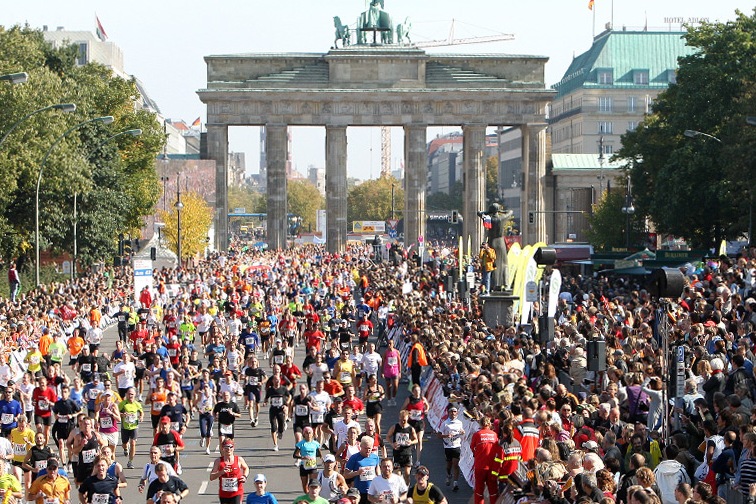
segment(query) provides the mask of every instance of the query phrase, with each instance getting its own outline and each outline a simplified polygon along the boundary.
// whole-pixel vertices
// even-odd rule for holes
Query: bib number
[[[92,450],[88,450],[82,451],[82,463],[87,464],[92,464],[97,456],[98,449],[90,449]]]
[[[238,478],[221,478],[221,490],[224,492],[237,492],[239,487],[238,482]]]
[[[100,417],[100,428],[103,429],[108,429],[113,427],[113,418],[108,416],[103,416],[105,417]]]
[[[283,399],[280,397],[273,397],[271,400],[271,405],[278,408],[282,407],[283,403]]]
[[[231,424],[220,424],[220,434],[225,435],[229,435],[233,433],[233,425]]]
[[[9,413],[3,413],[0,417],[0,422],[5,425],[10,424],[14,422],[14,415]]]
[[[94,495],[93,493],[91,500],[91,504],[109,504],[110,500],[110,494],[103,494],[95,493]]]
[[[371,481],[375,478],[376,474],[374,465],[370,467],[367,467],[365,471],[361,474],[360,475],[360,481]]]

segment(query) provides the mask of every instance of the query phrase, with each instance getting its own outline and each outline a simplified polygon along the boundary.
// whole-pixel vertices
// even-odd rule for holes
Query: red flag
[[[589,10],[593,10],[594,4],[594,0],[589,0],[588,6]]]
[[[104,42],[108,39],[108,37],[97,15],[96,16],[96,34],[99,39]]]
[[[201,124],[201,117],[199,117],[192,123],[192,127],[199,127]]]

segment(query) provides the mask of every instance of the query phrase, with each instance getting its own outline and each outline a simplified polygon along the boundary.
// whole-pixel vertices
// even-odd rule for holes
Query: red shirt
[[[500,451],[497,434],[489,428],[478,430],[472,437],[470,447],[473,453],[474,465],[475,469],[486,469],[494,467],[494,458]]]
[[[371,333],[373,328],[373,323],[368,320],[363,320],[358,323],[357,328],[359,334],[359,338],[364,339],[369,337]]]
[[[360,412],[364,411],[364,405],[363,401],[356,397],[352,397],[351,399],[347,400],[343,400],[343,406],[345,407],[349,406],[356,412]]]
[[[53,405],[57,402],[58,398],[56,392],[52,387],[49,386],[44,389],[37,387],[33,390],[32,399],[36,416],[45,417],[50,417]]]
[[[306,331],[304,335],[306,339],[306,344],[307,348],[314,347],[317,349],[318,353],[320,353],[321,345],[325,338],[324,334],[319,330],[317,329],[313,331]]]

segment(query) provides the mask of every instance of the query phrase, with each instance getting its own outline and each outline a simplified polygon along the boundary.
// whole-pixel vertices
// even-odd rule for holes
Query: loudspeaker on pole
[[[606,340],[601,340],[593,339],[587,341],[587,350],[588,354],[587,358],[589,371],[602,372],[606,370]]]

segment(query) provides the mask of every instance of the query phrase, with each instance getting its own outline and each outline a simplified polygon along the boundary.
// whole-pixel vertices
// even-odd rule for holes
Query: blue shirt
[[[303,439],[294,446],[299,449],[300,455],[303,458],[316,458],[318,454],[320,448],[320,444],[317,440],[307,441]]]
[[[0,400],[0,418],[2,418],[2,415],[9,414],[13,415],[13,420],[9,423],[2,422],[2,428],[7,430],[17,427],[17,423],[15,419],[17,416],[23,413],[20,402],[13,399],[9,401],[2,399],[4,400]]]
[[[376,454],[371,452],[369,456],[365,457],[359,452],[350,457],[346,464],[345,468],[351,471],[356,471],[363,467],[373,467],[374,469],[373,477],[378,474],[377,466],[379,465],[380,459]],[[372,480],[363,480],[360,476],[354,477],[354,487],[358,489],[361,494],[367,494]]]
[[[246,500],[246,504],[278,504],[278,502],[274,495],[266,491],[263,495],[258,495],[253,492],[247,496]]]

